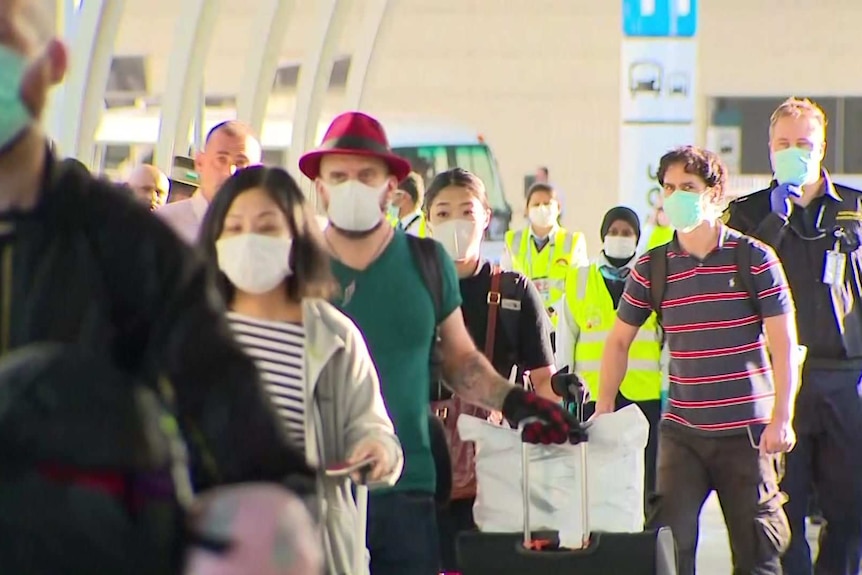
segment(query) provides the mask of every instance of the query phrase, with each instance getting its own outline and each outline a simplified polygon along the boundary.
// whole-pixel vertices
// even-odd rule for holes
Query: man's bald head
[[[262,154],[261,145],[255,137],[250,127],[240,121],[227,121],[219,124],[210,130],[205,141],[204,150],[198,152],[195,158],[195,167],[200,177],[200,191],[207,200],[211,201],[222,185],[235,171],[261,162]]]
[[[165,204],[167,200],[169,189],[169,181],[166,175],[153,165],[143,164],[136,167],[129,175],[128,182],[134,193],[135,198],[144,205],[153,210]]]

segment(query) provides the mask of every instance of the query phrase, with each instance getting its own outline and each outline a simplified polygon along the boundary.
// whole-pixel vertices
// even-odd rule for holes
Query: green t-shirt
[[[420,491],[434,493],[436,485],[435,469],[431,453],[428,422],[430,369],[429,361],[437,322],[433,301],[410,250],[406,235],[398,229],[393,239],[376,261],[363,271],[359,272],[333,259],[332,269],[342,291],[333,302],[357,324],[364,336],[380,376],[382,393],[405,456],[404,472],[394,489],[402,491]],[[443,292],[441,321],[462,305],[455,265],[438,243],[439,258],[442,263]]]

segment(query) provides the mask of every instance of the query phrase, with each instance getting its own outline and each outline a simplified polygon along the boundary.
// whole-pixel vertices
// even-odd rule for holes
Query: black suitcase
[[[582,506],[581,521],[586,538],[581,549],[559,549],[556,532],[532,532],[530,527],[529,500],[529,447],[524,443],[521,455],[523,480],[524,533],[494,533],[466,532],[459,535],[457,546],[458,560],[462,575],[524,575],[531,574],[554,575],[677,575],[676,545],[670,529],[665,527],[636,533],[616,533],[590,532],[587,505]],[[578,444],[579,467],[582,471],[582,501],[588,501],[586,474],[588,442]]]

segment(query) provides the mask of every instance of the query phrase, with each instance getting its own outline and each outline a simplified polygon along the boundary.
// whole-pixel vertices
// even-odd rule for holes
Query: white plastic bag
[[[644,526],[644,449],[648,440],[649,423],[637,406],[631,405],[614,413],[597,418],[589,429],[588,464],[589,530],[621,533],[642,531]],[[486,532],[519,532],[523,530],[521,440],[516,430],[498,426],[470,416],[460,416],[458,429],[462,439],[476,442],[476,470],[478,489],[474,510],[474,519],[480,530]],[[530,508],[531,530],[557,530],[563,547],[579,547],[583,534],[581,519],[580,458],[576,446],[538,446],[529,446],[530,460]]]

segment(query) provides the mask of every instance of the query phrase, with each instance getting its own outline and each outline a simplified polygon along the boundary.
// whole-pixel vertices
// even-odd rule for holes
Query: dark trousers
[[[718,494],[729,536],[735,575],[781,575],[780,555],[789,541],[789,527],[782,506],[785,500],[778,487],[777,456],[763,456],[753,447],[747,434],[718,437],[699,435],[687,430],[664,426],[660,433],[657,478],[657,492],[648,527],[670,526],[678,545],[679,575],[693,575],[695,571],[695,554],[698,538],[698,520],[704,502],[713,489]]]
[[[790,498],[786,509],[792,532],[791,544],[783,560],[785,574],[793,575],[857,575],[862,557],[862,397],[859,372],[807,370],[803,374],[803,384],[797,398],[794,425],[797,435],[797,446],[788,455],[785,475],[781,488]],[[817,492],[819,505],[826,523],[820,539],[819,554],[813,572],[810,548],[805,537],[805,524],[812,484]]]
[[[475,530],[476,526],[473,517],[473,506],[476,498],[452,500],[445,506],[438,507],[437,517],[439,534],[441,563],[443,572],[459,572],[456,552],[458,535],[462,532]]]
[[[633,402],[618,393],[615,403],[615,408],[620,409],[628,405],[635,404],[640,408],[649,423],[649,435],[644,457],[645,467],[644,487],[645,498],[650,499],[656,488],[656,464],[657,460],[659,428],[661,417],[661,403],[659,399],[654,400]],[[595,410],[595,402],[589,402],[584,405],[584,420],[592,416]]]
[[[369,498],[367,542],[371,557],[370,575],[438,575],[439,558],[438,535],[436,521],[436,507],[432,494],[409,492],[392,492],[381,494],[374,494]]]

